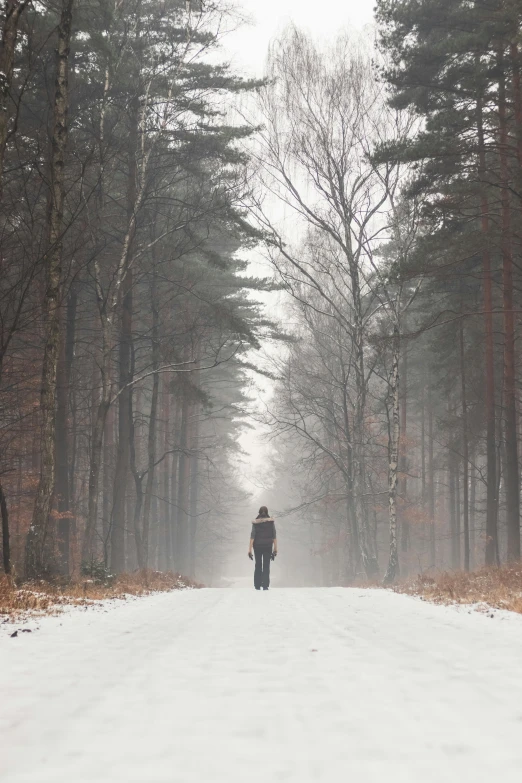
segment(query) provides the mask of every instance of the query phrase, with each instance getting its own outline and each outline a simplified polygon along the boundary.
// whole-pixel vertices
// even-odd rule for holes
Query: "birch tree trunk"
[[[57,366],[58,362],[62,269],[64,196],[65,192],[65,158],[68,140],[69,62],[72,20],[73,0],[62,0],[61,16],[58,31],[57,57],[50,175],[51,187],[48,226],[48,250],[45,259],[47,281],[44,301],[45,341],[42,375],[41,398],[42,435],[41,440],[41,468],[31,527],[27,538],[25,558],[26,576],[37,577],[52,568],[49,541],[50,518],[54,493]]]

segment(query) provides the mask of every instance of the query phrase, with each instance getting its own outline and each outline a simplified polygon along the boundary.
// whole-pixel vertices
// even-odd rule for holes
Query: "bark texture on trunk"
[[[431,378],[428,385],[428,477],[428,507],[430,530],[430,564],[433,568],[436,564],[436,546],[435,523],[435,477],[434,454],[434,423],[431,387]]]
[[[127,209],[128,227],[124,242],[120,264],[121,278],[121,299],[122,311],[120,331],[119,360],[119,397],[118,420],[118,438],[111,524],[111,569],[113,573],[121,573],[125,568],[125,502],[128,476],[130,469],[130,439],[129,424],[132,413],[131,365],[133,302],[133,283],[132,256],[136,227],[136,217],[145,184],[141,182],[140,197],[138,193],[138,143],[140,116],[139,101],[137,97],[132,101],[128,152]]]
[[[465,365],[465,347],[463,319],[461,318],[459,322],[459,341],[460,353],[461,387],[462,425],[462,447],[463,469],[463,519],[464,527],[463,531],[464,541],[464,567],[467,572],[470,568],[470,548],[469,525],[469,452],[468,429],[467,391]]]
[[[166,552],[166,558],[170,568],[173,568],[177,562],[177,552],[179,523],[178,502],[178,471],[180,452],[179,453],[181,434],[181,422],[182,408],[180,400],[175,398],[175,409],[173,433],[173,446],[175,450],[172,456],[171,473],[170,509],[170,533],[165,540],[165,547],[170,543],[170,554]]]
[[[4,491],[2,486],[0,483],[0,509],[2,532],[2,542],[3,564],[4,571],[7,576],[11,573],[10,533],[8,508]]]
[[[400,427],[400,376],[399,372],[400,338],[397,329],[394,338],[394,348],[392,366],[389,379],[389,394],[391,401],[391,420],[389,421],[388,444],[389,465],[388,476],[389,511],[389,545],[390,549],[388,566],[384,581],[385,585],[393,583],[399,575],[399,561],[397,539],[397,492],[399,457]]]
[[[515,351],[515,329],[513,283],[513,266],[509,168],[508,163],[508,126],[503,51],[498,54],[498,62],[500,74],[498,94],[500,175],[502,216],[502,238],[501,242],[503,269],[504,352],[504,394],[505,450],[506,454],[505,465],[506,519],[507,525],[507,560],[519,560],[521,551],[520,538],[520,502],[517,435],[516,388]]]
[[[97,519],[99,488],[99,478],[101,466],[104,431],[106,418],[109,406],[108,401],[102,398],[98,405],[93,425],[91,439],[91,448],[89,472],[88,503],[88,513],[82,551],[82,558],[85,563],[89,562],[95,555],[94,540]]]
[[[77,308],[77,295],[74,290],[69,294],[65,315],[65,326],[62,330],[57,371],[57,403],[56,426],[56,472],[55,493],[59,515],[58,526],[58,540],[60,555],[60,571],[65,576],[70,576],[70,543],[72,522],[71,507],[70,469],[69,446],[69,403],[70,381],[74,351],[76,314]]]
[[[481,96],[477,102],[476,110],[477,116],[477,134],[479,154],[479,177],[482,190],[480,207],[481,215],[481,230],[484,240],[484,248],[482,253],[485,344],[485,366],[484,370],[485,384],[486,430],[486,467],[487,479],[485,563],[490,566],[498,561],[498,527],[497,518],[498,506],[495,402],[494,332],[493,315],[493,286],[491,256],[489,245],[490,221],[490,211],[486,188],[486,153],[483,122],[483,102]]]
[[[164,437],[164,449],[165,455],[163,467],[163,520],[163,534],[162,538],[164,550],[164,556],[165,570],[171,570],[172,564],[172,540],[171,515],[170,504],[171,500],[169,491],[170,487],[170,460],[167,453],[169,449],[170,400],[169,381],[168,375],[164,376],[163,403]]]
[[[401,546],[402,552],[407,552],[409,544],[410,531],[407,516],[407,446],[406,442],[407,436],[407,396],[408,374],[408,351],[407,344],[403,343],[403,348],[401,382],[400,411],[401,420],[400,425],[400,436],[399,459],[400,466],[399,493],[402,505],[401,522]]]
[[[46,289],[44,301],[45,341],[42,375],[41,398],[41,467],[31,527],[27,538],[25,564],[27,577],[37,577],[55,567],[51,562],[52,550],[49,539],[51,514],[55,481],[55,447],[57,368],[59,351],[60,313],[62,278],[63,224],[65,185],[65,160],[68,137],[68,92],[70,43],[74,0],[62,0],[62,6],[58,37],[50,177],[51,187],[48,226],[48,251],[45,258],[46,276]]]
[[[457,493],[458,473],[457,475],[458,465],[457,458],[455,453],[453,443],[450,442],[449,446],[448,465],[449,498],[450,534],[451,566],[456,571],[460,565],[460,560],[458,556],[457,543]]]
[[[351,283],[354,312],[353,345],[354,359],[353,363],[356,391],[355,412],[353,428],[354,446],[353,450],[354,464],[354,489],[359,527],[359,541],[363,566],[369,579],[375,579],[378,575],[379,569],[373,533],[370,523],[366,498],[366,459],[365,446],[366,434],[365,430],[366,396],[365,358],[364,353],[364,334],[359,272],[358,265],[351,254],[348,260]]]
[[[188,398],[188,392],[185,390],[182,402],[179,453],[178,486],[177,496],[178,512],[177,516],[178,524],[176,543],[176,567],[180,573],[184,574],[188,571],[189,527],[189,519],[188,515],[189,509],[189,465],[188,446],[190,434],[190,426],[189,421],[191,408]]]
[[[125,570],[125,518],[127,484],[130,468],[130,430],[129,425],[132,412],[131,377],[132,323],[132,273],[129,269],[123,281],[123,308],[120,339],[119,362],[119,379],[118,440],[113,498],[113,504],[111,526],[111,572],[120,573]]]
[[[151,506],[155,474],[155,467],[157,447],[157,430],[159,387],[160,378],[157,371],[160,363],[160,329],[157,293],[156,268],[154,264],[151,289],[152,327],[152,370],[154,371],[149,422],[147,449],[148,458],[147,467],[147,476],[144,500],[142,538],[144,568],[148,568],[149,558],[149,539]],[[169,412],[167,407],[165,413],[165,431],[168,432],[168,426]],[[168,468],[168,457],[166,453],[169,447],[165,447],[165,460]],[[167,387],[166,392],[166,406],[170,399]],[[168,504],[168,486],[165,500]],[[164,384],[168,387],[168,375]]]
[[[105,424],[103,438],[103,481],[102,524],[103,550],[104,563],[108,567],[109,559],[110,520],[113,478],[113,469],[114,429],[115,422],[114,406],[110,406],[105,419]]]
[[[194,405],[192,409],[192,414],[193,420],[191,430],[191,442],[190,446],[191,450],[190,465],[190,534],[189,571],[188,576],[195,579],[196,567],[196,542],[198,522],[199,480],[199,458],[198,454],[199,444],[199,418],[198,405]]]
[[[515,28],[513,32],[514,38],[511,42],[510,47],[510,55],[512,71],[512,84],[516,134],[518,167],[517,169],[515,182],[516,192],[521,202],[520,206],[522,210],[522,90],[521,79],[520,56],[519,48],[516,40],[519,31]]]

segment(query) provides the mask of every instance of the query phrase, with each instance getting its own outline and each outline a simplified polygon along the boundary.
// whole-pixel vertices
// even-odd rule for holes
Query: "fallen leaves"
[[[170,572],[138,571],[119,575],[110,585],[100,584],[91,579],[61,584],[53,584],[45,581],[27,582],[19,585],[9,577],[0,575],[0,616],[9,621],[17,620],[21,617],[57,613],[65,606],[75,605],[87,607],[98,601],[109,599],[124,599],[129,595],[136,596],[182,589],[194,589],[202,586],[180,575]]]
[[[483,568],[469,573],[461,571],[436,574],[422,574],[411,580],[405,581],[394,588],[396,592],[414,595],[436,603],[447,604],[471,604],[522,613],[522,565],[518,563],[495,567]]]

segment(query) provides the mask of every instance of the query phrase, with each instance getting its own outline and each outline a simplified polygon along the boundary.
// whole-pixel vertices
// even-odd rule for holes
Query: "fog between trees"
[[[394,582],[400,575],[432,568],[468,568],[520,557],[519,384],[518,356],[522,137],[519,37],[522,4],[513,1],[379,0],[377,40],[345,34],[323,47],[292,27],[270,49],[266,82],[255,82],[230,71],[219,48],[224,32],[239,21],[226,3],[165,0],[71,0],[4,3],[0,91],[0,309],[1,491],[4,568],[29,577],[96,575],[139,568],[172,569],[215,585],[237,557],[245,557],[252,509],[259,499],[246,493],[238,465],[238,437],[246,423],[267,427],[272,484],[266,493],[279,513],[283,582],[302,584],[345,584],[364,578]],[[285,290],[285,317],[277,319],[256,302],[256,291]],[[271,261],[274,275],[267,280],[252,277],[243,258],[252,247]],[[257,376],[274,385],[266,410],[249,389]],[[260,347],[277,344],[270,363],[259,358]],[[236,110],[239,95],[252,121]]]

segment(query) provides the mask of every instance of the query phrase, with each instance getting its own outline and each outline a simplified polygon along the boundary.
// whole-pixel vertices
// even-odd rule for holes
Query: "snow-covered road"
[[[496,614],[494,618],[437,606],[387,592],[339,589],[281,589],[259,594],[253,590],[200,590],[158,595],[118,605],[107,611],[77,610],[58,618],[45,618],[32,634],[0,635],[0,781],[30,783],[223,783],[324,782],[479,783],[520,783],[522,766],[522,617]]]

